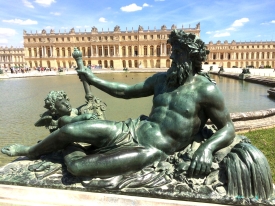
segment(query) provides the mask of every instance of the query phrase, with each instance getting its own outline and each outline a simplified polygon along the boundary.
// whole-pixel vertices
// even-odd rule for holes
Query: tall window
[[[150,46],[150,55],[153,56],[154,54],[154,47],[152,46]]]

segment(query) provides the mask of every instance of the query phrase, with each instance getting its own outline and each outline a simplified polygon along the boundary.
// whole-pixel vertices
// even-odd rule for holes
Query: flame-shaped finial
[[[82,53],[83,52],[79,51],[75,46],[74,51],[72,54],[73,58],[75,59],[82,58]]]

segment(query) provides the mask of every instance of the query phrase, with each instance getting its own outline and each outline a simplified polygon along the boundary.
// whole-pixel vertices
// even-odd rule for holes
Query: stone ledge
[[[4,185],[0,184],[0,206],[9,205],[20,205],[35,206],[39,205],[44,206],[49,205],[53,206],[54,205],[58,206],[61,205],[71,205],[78,206],[76,205],[89,206],[103,206],[107,205],[118,206],[127,206],[131,205],[138,206],[201,206],[220,205],[222,204],[202,203],[198,202],[180,201],[163,199],[155,198],[137,197],[133,196],[119,195],[100,193],[84,192],[68,190],[49,189],[30,187],[16,186],[8,185]]]

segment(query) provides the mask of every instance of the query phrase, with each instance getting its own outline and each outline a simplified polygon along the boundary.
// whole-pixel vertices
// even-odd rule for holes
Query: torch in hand
[[[81,50],[80,52],[77,48],[74,48],[74,52],[72,54],[73,57],[77,63],[77,70],[80,70],[81,71],[85,69],[83,63],[82,54]],[[81,80],[83,83],[84,88],[85,92],[85,98],[87,101],[92,100],[93,96],[91,92],[90,86],[87,82],[85,76],[83,74],[79,74],[79,76]]]

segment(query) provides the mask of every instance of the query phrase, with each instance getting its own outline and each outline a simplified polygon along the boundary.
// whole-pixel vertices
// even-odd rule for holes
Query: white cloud
[[[214,32],[209,31],[207,32],[205,33],[207,34],[212,34]]]
[[[273,20],[269,23],[275,23],[275,20]]]
[[[232,27],[240,27],[244,25],[244,23],[248,22],[250,20],[247,18],[240,18],[242,19],[235,20],[233,24],[232,23]]]
[[[1,38],[5,37],[9,37],[14,36],[17,34],[16,30],[8,28],[0,28],[0,36]]]
[[[80,29],[82,26],[76,26],[74,27]]]
[[[57,2],[54,0],[35,0],[36,3],[42,6],[47,7],[51,5],[51,4]]]
[[[108,21],[104,18],[102,16],[100,19],[99,17],[99,22],[103,22],[104,23]]]
[[[134,3],[132,4],[131,4],[127,6],[121,7],[120,9],[125,12],[133,12],[137,11],[142,10],[142,7],[138,6]]]
[[[10,20],[2,20],[2,22],[17,24],[22,25],[31,25],[36,24],[39,22],[29,19],[25,20],[17,19],[12,19]]]
[[[231,31],[235,31],[237,29],[233,27],[230,27],[224,30]]]
[[[221,32],[219,33],[220,32],[216,33],[213,37],[221,37],[230,36],[230,33],[228,32]]]
[[[58,12],[51,12],[49,13],[56,16],[60,16],[62,14]]]
[[[22,0],[22,1],[24,5],[25,6],[29,8],[34,8],[34,7],[31,2],[30,2],[27,0]]]
[[[149,7],[149,4],[145,3],[144,2],[143,7]]]

